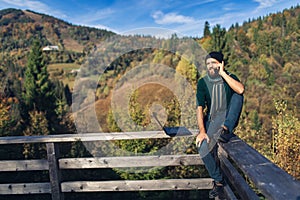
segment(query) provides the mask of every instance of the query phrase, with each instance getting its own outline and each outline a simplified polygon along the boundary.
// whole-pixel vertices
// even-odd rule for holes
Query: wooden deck
[[[0,195],[21,194],[51,194],[53,200],[59,200],[64,199],[64,194],[72,192],[95,192],[114,191],[118,192],[127,191],[153,191],[176,190],[200,190],[212,188],[212,180],[208,178],[176,179],[150,180],[111,180],[107,181],[103,180],[97,181],[61,181],[61,174],[63,170],[78,169],[97,169],[114,168],[147,167],[181,166],[196,165],[204,165],[198,154],[174,155],[155,155],[133,156],[103,157],[75,158],[60,158],[59,153],[58,144],[79,141],[87,142],[98,141],[161,138],[170,138],[161,131],[151,131],[149,132],[113,133],[100,133],[36,136],[4,137],[0,137],[0,145],[14,144],[39,143],[45,143],[47,148],[47,155],[48,159],[22,160],[0,160],[0,172],[3,172],[49,171],[49,182],[38,183],[34,182],[12,183],[8,183],[0,184]],[[255,188],[255,191],[259,191],[266,199],[300,199],[300,182],[296,180],[237,137],[236,137],[226,144],[220,144],[219,155],[221,167],[226,177],[228,184],[224,190],[224,199],[260,199],[257,194],[245,179],[250,179]],[[184,137],[195,137],[193,135]]]
[[[280,168],[247,144],[243,141],[236,137],[232,138],[230,142],[226,144],[221,144],[224,150],[232,160],[236,164],[246,177],[247,177],[251,180],[258,190],[262,192],[264,196],[268,199],[291,199],[300,200],[300,182]],[[247,195],[247,191],[243,191],[243,187],[239,186],[243,184],[240,182],[236,182],[235,186],[238,191],[244,196],[250,196],[246,199],[253,199],[252,194]],[[223,168],[225,168],[225,163],[230,164],[221,157]],[[229,174],[226,176],[230,176]]]

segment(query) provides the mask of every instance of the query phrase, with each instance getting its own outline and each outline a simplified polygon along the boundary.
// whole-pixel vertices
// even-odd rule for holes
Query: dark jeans
[[[215,138],[214,140],[214,135],[220,133],[222,130],[222,125],[224,125],[229,129],[229,133],[226,137],[230,138],[234,136],[233,131],[236,126],[237,126],[241,112],[243,104],[243,95],[239,95],[234,93],[232,97],[227,111],[221,112],[214,119],[206,120],[205,123],[207,133],[210,139],[209,144],[205,139],[203,141],[198,149],[200,155],[211,178],[218,182],[222,181],[223,177],[218,164],[217,163],[217,142]]]

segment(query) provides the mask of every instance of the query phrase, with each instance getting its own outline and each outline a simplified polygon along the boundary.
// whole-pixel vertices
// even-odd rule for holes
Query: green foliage
[[[75,142],[72,142],[71,147],[71,149],[68,155],[70,157],[85,157],[90,154],[87,150],[84,145],[80,140],[76,140]]]
[[[211,49],[209,50],[220,51],[224,48],[226,40],[225,39],[226,30],[225,28],[221,28],[220,24],[217,24],[217,25],[213,27],[213,31],[211,37],[212,35],[211,45]]]
[[[56,115],[58,116],[58,120],[62,120],[65,115],[67,114],[68,110],[68,101],[66,96],[68,91],[69,90],[65,88],[62,82],[58,81],[59,80],[54,80],[53,84],[54,86],[54,91],[53,95],[55,99],[55,110],[54,110]]]
[[[260,130],[262,125],[261,124],[258,113],[255,109],[253,112],[250,112],[250,118],[252,123],[251,128],[254,130],[258,131]]]
[[[29,54],[28,59],[27,67],[25,71],[25,75],[24,90],[23,96],[26,107],[27,112],[34,110],[40,111],[44,113],[47,119],[50,123],[51,131],[56,131],[60,130],[68,124],[65,117],[68,111],[66,92],[65,88],[61,82],[57,80],[51,81],[47,70],[47,66],[44,61],[44,57],[42,53],[41,46],[39,42],[35,41]],[[65,122],[60,124],[59,120],[60,121]],[[70,96],[68,96],[69,102],[70,100]]]
[[[176,126],[180,126],[181,113],[180,106],[180,105],[177,99],[173,98],[170,102],[167,102],[165,106],[166,106],[166,112],[168,113],[167,122],[166,126],[171,126],[169,127]]]
[[[237,34],[237,41],[238,41],[240,46],[243,51],[248,52],[250,51],[248,50],[250,43],[251,45],[251,41],[248,37],[243,29],[240,29]]]
[[[110,132],[121,132],[121,130],[118,126],[116,120],[115,122],[114,116],[112,110],[109,110],[109,112],[107,116],[107,120],[108,128]]]
[[[206,21],[204,27],[204,31],[203,36],[206,37],[211,35],[210,29],[210,25],[208,21]]]
[[[42,135],[47,135],[50,133],[49,128],[48,121],[45,116],[45,115],[46,114],[41,111],[34,110],[29,112],[29,117],[30,115],[29,122],[29,126],[24,130],[24,134],[25,136]],[[24,153],[25,158],[46,158],[46,150],[45,145],[35,144],[24,144],[24,150],[23,155]]]
[[[146,118],[145,109],[143,109],[137,101],[138,96],[138,92],[136,91],[131,95],[129,103],[129,109],[130,115],[134,123],[139,126],[145,126],[146,124]]]
[[[35,108],[46,113],[48,112],[52,113],[55,107],[53,104],[53,85],[49,79],[49,75],[47,69],[47,67],[44,62],[40,44],[38,41],[35,41],[29,54],[28,59],[27,67],[25,73],[25,80],[24,89],[25,87],[24,98],[25,102],[29,110]]]
[[[142,169],[138,168],[134,169],[130,169],[130,171],[119,169],[115,169],[116,173],[123,179],[128,180],[154,180],[160,178],[161,178],[162,170],[162,168],[158,168],[150,168],[149,169],[143,168]]]

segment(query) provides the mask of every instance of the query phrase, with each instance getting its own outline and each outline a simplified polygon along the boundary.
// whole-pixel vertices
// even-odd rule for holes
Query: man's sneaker
[[[219,142],[226,143],[230,140],[230,135],[228,130],[223,128],[220,135],[218,139]]]
[[[213,189],[209,191],[209,198],[211,198],[211,199],[216,197],[220,194],[223,189],[224,185],[224,183],[218,182],[213,181]]]

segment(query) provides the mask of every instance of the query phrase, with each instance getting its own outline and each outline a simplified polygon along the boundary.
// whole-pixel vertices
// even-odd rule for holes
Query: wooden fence
[[[65,135],[33,136],[0,137],[0,145],[15,144],[25,144],[42,143],[46,144],[47,152],[47,159],[23,160],[0,160],[0,172],[29,171],[38,171],[45,170],[49,171],[49,182],[33,182],[11,183],[0,184],[0,195],[21,194],[51,194],[53,200],[59,200],[64,199],[64,194],[71,192],[92,192],[115,191],[152,191],[175,190],[200,190],[212,188],[212,180],[208,178],[174,179],[152,180],[124,180],[102,181],[62,181],[61,176],[62,171],[68,169],[85,169],[134,167],[171,166],[178,166],[199,165],[203,164],[198,154],[174,155],[129,156],[124,157],[102,157],[80,158],[60,158],[59,153],[58,144],[79,141],[85,142],[115,140],[170,138],[161,131],[152,131],[148,132],[110,133],[69,134]],[[224,191],[223,197],[226,199],[259,199],[258,193],[262,194],[266,199],[300,199],[300,182],[296,180],[256,151],[237,137],[231,139],[229,143],[219,145],[219,156],[221,167],[226,177],[228,183]],[[196,137],[194,135],[185,137]],[[249,186],[249,181],[252,186]]]

